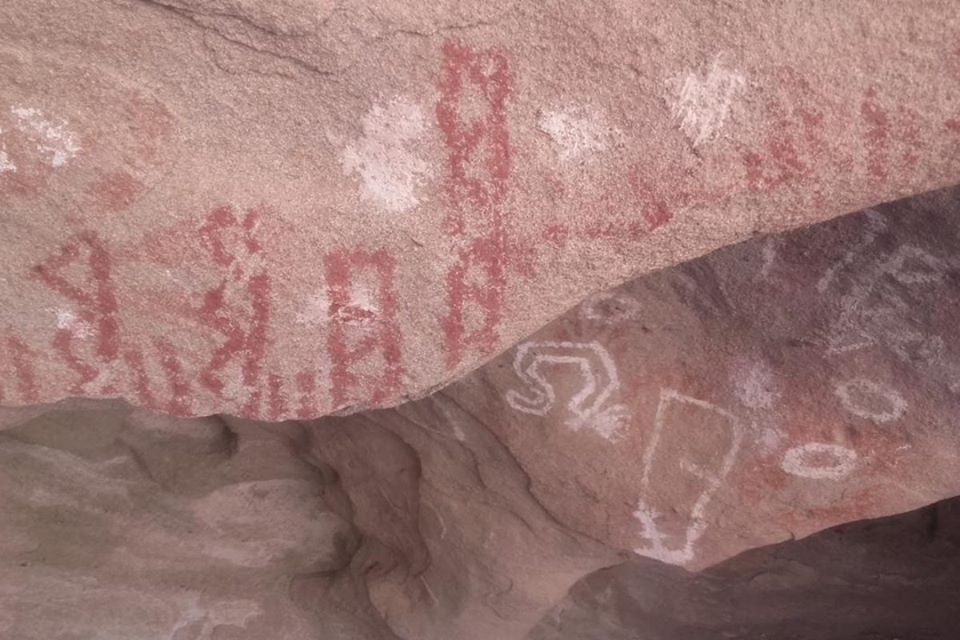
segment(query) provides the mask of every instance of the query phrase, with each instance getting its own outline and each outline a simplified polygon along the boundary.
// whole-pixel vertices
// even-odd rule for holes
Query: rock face
[[[955,421],[960,390],[957,314],[960,301],[960,190],[953,189],[886,205],[800,231],[751,240],[594,296],[476,372],[425,398],[390,409],[306,421],[274,423],[232,418],[176,419],[117,403],[89,402],[6,410],[0,417],[0,636],[16,638],[156,637],[182,640],[262,637],[433,640],[482,640],[572,637],[602,621],[600,640],[630,639],[650,606],[634,614],[611,612],[607,589],[642,601],[646,574],[696,598],[736,572],[716,569],[688,587],[675,586],[678,574],[654,560],[700,570],[759,546],[799,538],[836,524],[910,510],[960,493],[960,442]],[[567,628],[555,606],[578,580],[603,567],[622,563],[630,552],[651,557],[590,578],[571,596],[594,611],[574,611]],[[810,581],[831,581],[844,567],[814,575],[797,568]],[[745,594],[762,593],[763,579],[747,583]],[[730,567],[758,567],[738,557]],[[662,628],[683,631],[683,618]],[[717,633],[738,628],[715,623]],[[773,633],[754,619],[754,630]]]
[[[754,550],[695,575],[650,561],[636,560],[589,576],[529,635],[529,640],[578,640],[584,637],[607,640],[708,640],[730,638],[813,640],[897,640],[903,638],[942,640],[955,637],[960,614],[956,596],[960,586],[960,503],[955,499],[909,513],[878,520],[848,524],[800,540]]]
[[[960,329],[959,192],[954,189],[875,209],[797,232],[758,239],[647,277],[594,297],[476,373],[441,392],[485,421],[531,478],[531,492],[560,520],[607,544],[697,570],[751,548],[805,535],[830,525],[904,511],[921,504],[960,494],[960,442],[955,418],[960,410]]]
[[[804,8],[765,3],[587,2],[514,3],[480,0],[434,3],[213,0],[7,0],[0,6],[0,261],[0,403],[22,407],[73,396],[123,398],[138,406],[186,417],[222,413],[266,420],[313,417],[399,403],[467,373],[594,292],[762,232],[791,228],[960,180],[960,29],[954,3],[819,2]],[[525,394],[526,408],[544,403]]]

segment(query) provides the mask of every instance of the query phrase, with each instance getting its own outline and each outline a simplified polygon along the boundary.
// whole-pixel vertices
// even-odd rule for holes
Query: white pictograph
[[[831,266],[817,282],[816,288],[819,293],[824,293],[828,290],[838,273],[849,266],[867,248],[875,242],[880,233],[887,228],[886,219],[881,213],[873,209],[868,209],[864,211],[866,223],[862,238],[845,253],[843,258]]]
[[[851,473],[856,466],[858,458],[856,451],[839,445],[826,443],[809,443],[788,449],[782,460],[781,466],[784,471],[795,476],[813,479],[838,480],[842,479]]]
[[[747,87],[746,76],[737,70],[722,67],[720,56],[716,56],[708,67],[689,71],[685,74],[672,79],[667,83],[672,89],[673,94],[670,98],[672,115],[693,146],[697,147],[716,138],[728,119],[735,97]]]
[[[897,420],[903,416],[907,408],[907,403],[904,399],[895,389],[864,378],[855,378],[836,384],[834,391],[845,409],[858,417],[878,423],[885,423]]]
[[[59,168],[65,165],[81,150],[75,134],[67,128],[67,124],[64,120],[58,124],[47,119],[44,113],[35,108],[17,106],[10,109],[16,120],[15,127],[23,134],[34,141],[37,149],[45,158],[48,164],[54,168]]]
[[[921,248],[913,245],[902,245],[886,260],[878,261],[840,300],[841,312],[834,325],[828,345],[828,352],[833,354],[849,352],[881,344],[889,346],[902,357],[918,349],[928,352],[928,358],[939,354],[936,337],[928,337],[911,322],[912,306],[904,297],[902,288],[909,290],[922,286],[941,284],[950,268],[947,262],[930,254]]]
[[[507,402],[514,410],[544,417],[557,404],[557,395],[554,384],[545,376],[544,366],[571,366],[578,368],[583,384],[565,406],[569,414],[566,424],[575,431],[585,428],[590,429],[609,440],[618,439],[628,418],[628,411],[625,405],[610,403],[612,396],[619,388],[620,384],[615,364],[606,349],[597,342],[526,342],[517,349],[514,360],[514,368],[518,377],[526,383],[526,388],[521,391],[508,390],[505,397]]]
[[[901,245],[892,252],[877,259],[859,274],[855,274],[849,291],[840,298],[840,312],[831,329],[827,344],[827,354],[836,355],[879,346],[889,348],[903,363],[923,370],[930,378],[944,381],[954,393],[960,393],[960,364],[949,351],[946,341],[940,336],[930,334],[924,315],[918,313],[918,295],[929,295],[931,290],[944,285],[950,272],[960,268],[960,260],[951,256],[938,257],[915,245]],[[825,292],[839,267],[845,267],[853,262],[857,253],[873,242],[885,224],[881,215],[870,211],[870,225],[861,243],[847,254],[818,284],[818,290]]]
[[[402,213],[416,208],[420,202],[416,191],[428,176],[430,166],[421,156],[421,138],[426,128],[426,118],[421,108],[415,102],[399,97],[384,105],[375,104],[362,119],[363,136],[345,147],[342,154],[342,165],[345,175],[357,174],[362,182],[361,191],[364,198],[370,200],[389,213]]]
[[[684,565],[693,560],[695,544],[705,532],[708,524],[705,515],[707,507],[733,466],[740,448],[743,435],[739,420],[732,414],[713,404],[670,389],[662,389],[650,442],[644,454],[641,482],[641,497],[634,515],[643,527],[642,536],[648,540],[649,545],[633,549],[636,553],[673,564]],[[667,513],[680,514],[681,522],[667,531],[661,522]],[[652,503],[655,498],[663,504],[659,510]],[[678,479],[677,467],[688,477]],[[657,457],[660,450],[668,451],[665,456]]]
[[[558,147],[558,157],[562,163],[583,162],[601,154],[611,147],[621,135],[619,131],[607,124],[606,120],[600,111],[587,105],[569,105],[555,110],[543,110],[538,114],[537,128],[548,135]]]
[[[589,297],[580,305],[580,316],[583,321],[604,325],[613,326],[633,321],[640,317],[641,305],[637,299],[624,293],[604,292]]]

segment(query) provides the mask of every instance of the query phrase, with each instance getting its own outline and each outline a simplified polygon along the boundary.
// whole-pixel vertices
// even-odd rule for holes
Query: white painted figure
[[[786,451],[781,464],[782,469],[788,473],[799,477],[822,480],[840,480],[846,477],[855,469],[858,458],[856,451],[840,445],[814,442],[796,446]]]
[[[695,545],[707,529],[706,509],[734,465],[743,437],[740,421],[732,414],[712,403],[686,395],[673,389],[662,389],[655,418],[652,437],[644,453],[639,502],[634,516],[643,526],[642,536],[648,541],[648,545],[634,549],[637,554],[651,557],[671,564],[684,565],[695,559]],[[690,504],[683,536],[665,534],[657,522],[663,515],[650,505],[648,495],[668,495],[674,491],[651,491],[651,485],[658,482],[670,483],[671,487],[679,486],[674,474],[654,473],[659,448],[668,449],[667,458],[676,459],[679,469],[703,484],[700,493],[677,497]],[[721,424],[725,433],[704,433],[701,438],[725,442],[723,449],[690,447],[690,438],[697,437],[697,429],[709,429],[711,419]],[[692,409],[702,415],[703,421],[696,425],[675,421],[670,410],[675,407]],[[671,504],[670,510],[684,508],[677,504]],[[673,458],[679,450],[687,455]]]
[[[619,389],[620,383],[616,367],[607,350],[597,342],[527,342],[518,347],[514,360],[514,370],[526,386],[522,391],[510,390],[505,394],[506,401],[513,409],[542,417],[552,410],[557,402],[557,395],[553,384],[543,371],[545,366],[571,366],[578,368],[583,385],[570,399],[566,406],[568,417],[566,424],[575,431],[586,428],[609,440],[621,438],[623,426],[628,421],[628,411],[624,405],[611,403],[612,396]]]

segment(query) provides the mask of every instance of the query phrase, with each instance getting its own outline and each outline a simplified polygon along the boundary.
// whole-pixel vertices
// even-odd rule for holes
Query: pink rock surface
[[[960,440],[955,422],[960,387],[957,316],[960,280],[960,191],[953,188],[786,234],[763,237],[639,279],[590,299],[471,375],[423,399],[390,409],[274,424],[233,418],[178,419],[103,401],[3,410],[0,419],[0,638],[86,638],[96,633],[181,640],[339,637],[348,640],[523,639],[578,580],[633,553],[693,569],[708,567],[752,548],[803,536],[843,522],[905,511],[960,492]],[[604,627],[597,640],[620,640],[623,629]]]
[[[479,2],[397,3],[218,0],[7,0],[0,8],[0,229],[4,275],[0,283],[0,403],[27,406],[71,396],[116,397],[174,415],[230,414],[274,420],[389,405],[424,393],[477,367],[593,292],[762,232],[790,228],[960,180],[960,29],[954,3],[823,2],[804,7],[753,1],[733,6],[686,2],[538,3]]]

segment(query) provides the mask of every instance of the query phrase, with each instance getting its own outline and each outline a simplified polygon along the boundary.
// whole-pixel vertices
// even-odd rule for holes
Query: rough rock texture
[[[595,296],[473,374],[421,400],[389,409],[310,421],[270,423],[230,418],[177,419],[104,402],[4,410],[0,417],[0,630],[15,638],[157,637],[179,640],[325,637],[366,640],[521,639],[583,577],[633,552],[698,570],[750,549],[812,533],[835,524],[909,510],[960,493],[960,441],[955,420],[960,389],[957,315],[960,302],[960,190],[952,189],[884,206],[796,232],[752,240]],[[628,630],[635,618],[622,614],[611,633]]]
[[[753,640],[947,640],[955,638],[960,621],[960,604],[955,596],[960,590],[960,501],[954,499],[913,512],[878,520],[843,525],[805,539],[754,550],[695,575],[641,558],[589,576],[529,636],[529,640],[715,640],[720,637]]]
[[[179,415],[231,414],[273,420],[388,405],[432,389],[476,367],[595,291],[762,232],[790,228],[960,180],[960,20],[953,0],[914,2],[733,3],[656,1],[520,2],[469,0],[424,3],[309,0],[5,0],[0,7],[0,310],[0,403],[25,406],[72,396],[124,398],[137,405]]]

